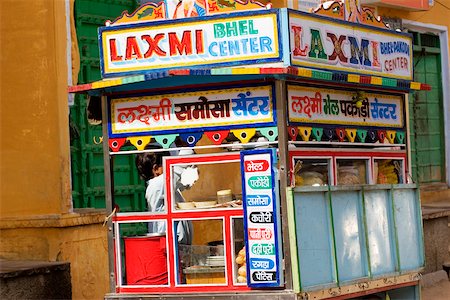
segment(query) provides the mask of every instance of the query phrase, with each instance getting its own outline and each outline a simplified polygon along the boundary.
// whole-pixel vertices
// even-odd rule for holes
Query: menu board
[[[253,287],[277,287],[283,284],[283,272],[281,266],[281,257],[280,240],[281,236],[279,212],[278,181],[276,177],[276,149],[260,149],[241,152],[241,169],[243,184],[244,225],[245,231],[247,271],[247,278],[248,286]]]

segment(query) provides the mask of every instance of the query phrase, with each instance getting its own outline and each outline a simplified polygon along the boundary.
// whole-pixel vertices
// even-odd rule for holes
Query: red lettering
[[[339,40],[335,35],[331,33],[327,33],[327,37],[331,39],[332,44],[334,45],[334,49],[332,54],[327,58],[331,61],[335,61],[338,57],[341,62],[345,63],[349,62],[347,56],[346,58],[342,50],[342,44],[345,39],[346,41],[346,36],[344,35],[339,36]]]
[[[296,26],[292,26],[292,30],[294,34],[294,46],[293,55],[296,56],[306,56],[308,51],[308,45],[305,45],[302,49],[302,27]]]
[[[196,37],[196,53],[198,54],[202,54],[204,53],[203,42],[203,31],[201,30],[197,30],[195,31]]]
[[[160,40],[164,38],[164,34],[161,33],[156,35],[153,39],[152,37],[148,35],[144,35],[142,36],[142,40],[144,40],[148,43],[149,47],[148,51],[144,54],[144,58],[148,58],[152,56],[153,52],[154,52],[159,56],[166,56],[166,52],[161,49],[158,44]]]
[[[398,57],[393,59],[385,61],[384,66],[386,71],[393,71],[397,69],[404,69],[408,70],[409,66],[408,63],[408,59],[407,59],[403,57]]]
[[[110,39],[109,42],[110,49],[110,53],[111,61],[113,62],[118,61],[122,61],[123,57],[122,56],[118,56],[117,54],[116,39]]]
[[[139,59],[143,58],[141,53],[135,37],[127,37],[127,44],[126,49],[125,60],[129,60],[134,58]]]
[[[379,43],[375,41],[371,41],[371,43],[373,51],[372,50],[373,54],[372,66],[375,67],[380,67],[380,63],[378,59],[378,47]]]
[[[169,43],[170,54],[171,56],[179,54],[180,56],[183,52],[187,55],[191,55],[192,53],[191,31],[184,31],[183,33],[182,40],[180,41],[177,36],[175,32],[172,32],[168,33]]]

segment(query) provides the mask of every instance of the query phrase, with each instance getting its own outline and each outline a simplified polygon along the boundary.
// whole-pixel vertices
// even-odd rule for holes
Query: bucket
[[[126,280],[128,285],[166,285],[168,282],[167,255],[166,250],[166,237],[165,236],[154,236],[124,237],[125,254],[125,258]]]

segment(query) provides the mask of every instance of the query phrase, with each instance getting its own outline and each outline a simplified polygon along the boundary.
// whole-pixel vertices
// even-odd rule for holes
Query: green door
[[[87,105],[87,98],[83,95],[76,95],[74,104],[70,109],[71,154],[72,186],[73,204],[74,208],[105,208],[105,202],[103,156],[103,150],[101,141],[102,133],[102,124],[92,125],[88,122],[86,109]],[[74,8],[76,29],[80,55],[80,65],[79,84],[87,83],[101,79],[97,33],[97,28],[104,25],[106,20],[113,20],[126,10],[131,13],[139,4],[139,0],[76,0]],[[114,158],[114,201],[120,207],[121,211],[142,211],[146,208],[144,193],[145,186],[143,181],[139,179],[134,166],[134,155],[122,155]]]
[[[414,39],[414,81],[425,83],[431,85],[431,91],[420,91],[410,95],[409,101],[410,109],[410,132],[412,168],[413,181],[423,184],[445,182],[445,154],[444,131],[444,120],[442,87],[440,45],[438,36],[427,34],[413,33]]]

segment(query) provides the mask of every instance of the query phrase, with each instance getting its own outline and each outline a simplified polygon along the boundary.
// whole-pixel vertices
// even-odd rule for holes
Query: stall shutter
[[[417,91],[409,97],[411,133],[410,131],[412,167],[413,181],[421,183],[434,183],[445,182],[445,154],[444,131],[443,100],[442,92],[441,59],[439,36],[428,34],[413,33],[414,39],[414,81],[426,83],[432,87],[431,91]]]
[[[93,125],[88,122],[86,113],[87,99],[82,95],[76,95],[74,104],[70,109],[72,190],[74,208],[105,208],[103,153],[101,140],[102,134],[101,124]],[[126,10],[132,12],[139,4],[137,0],[75,0],[75,21],[80,54],[80,64],[79,85],[101,79],[99,63],[99,52],[97,34],[98,27],[104,26],[106,19],[113,20]],[[124,155],[114,159],[114,173],[115,201],[122,211],[145,211],[144,182],[138,178],[134,165],[134,155]]]

